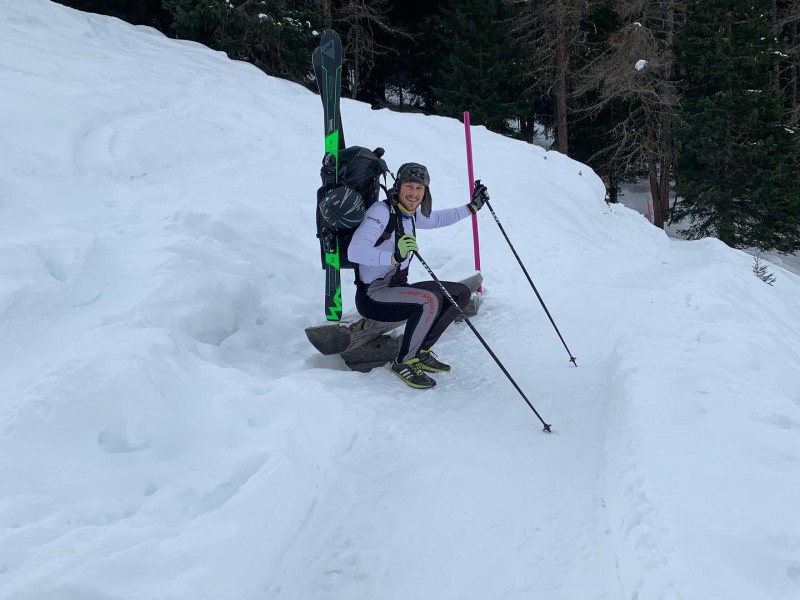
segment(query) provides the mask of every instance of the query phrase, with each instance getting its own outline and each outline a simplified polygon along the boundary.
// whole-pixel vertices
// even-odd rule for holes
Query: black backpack
[[[326,267],[325,258],[326,250],[334,248],[334,243],[338,242],[340,262],[339,267],[352,269],[357,267],[347,259],[347,250],[353,234],[363,219],[366,210],[376,202],[380,201],[380,193],[383,188],[388,200],[388,192],[379,179],[383,176],[385,182],[388,168],[382,157],[385,151],[381,148],[371,150],[357,145],[340,150],[339,157],[338,182],[336,180],[333,158],[330,154],[326,155],[321,172],[323,185],[319,188],[317,196],[318,200],[316,214],[317,236],[320,241],[322,268]],[[388,238],[396,229],[396,219],[390,218],[384,233],[376,242],[376,247]]]

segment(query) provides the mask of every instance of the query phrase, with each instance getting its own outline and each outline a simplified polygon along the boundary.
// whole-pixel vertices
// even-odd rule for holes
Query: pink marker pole
[[[471,136],[470,129],[470,116],[468,111],[463,112],[464,118],[466,144],[470,199],[474,191],[474,176],[472,156]],[[475,269],[480,272],[480,251],[478,227],[477,214],[473,214],[472,219],[474,258]],[[480,286],[477,291],[482,294],[482,286]]]

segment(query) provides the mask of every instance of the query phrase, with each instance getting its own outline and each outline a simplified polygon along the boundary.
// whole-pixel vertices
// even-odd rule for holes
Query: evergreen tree
[[[370,101],[374,91],[374,85],[371,81],[371,74],[377,62],[387,55],[397,53],[392,49],[394,38],[401,35],[401,31],[390,24],[388,14],[390,5],[388,0],[343,0],[333,12],[334,29],[343,37],[345,73],[343,77],[343,87],[348,91],[351,98]]]
[[[512,130],[509,121],[518,117],[520,112],[518,85],[520,80],[519,55],[509,33],[508,15],[503,0],[454,0],[450,8],[446,10],[443,19],[442,43],[449,50],[443,61],[443,74],[441,87],[435,90],[438,96],[436,108],[439,114],[460,118],[465,110],[469,110],[472,124],[481,124],[496,132],[508,133]]]
[[[246,30],[245,45],[246,50],[242,59],[250,62],[269,74],[309,86],[316,90],[316,84],[309,83],[312,69],[310,58],[314,48],[320,43],[316,29],[322,21],[318,0],[248,0],[239,7],[247,14],[248,26]]]
[[[776,41],[776,51],[781,60],[776,64],[776,82],[785,97],[786,108],[789,115],[790,122],[795,126],[800,125],[800,0],[773,0],[772,11],[773,34]]]
[[[769,18],[770,0],[706,0],[690,7],[686,25],[679,37],[676,49],[683,93],[682,118],[684,125],[678,133],[679,147],[676,176],[679,199],[672,218],[686,224],[685,233],[692,238],[714,235],[732,247],[793,252],[800,248],[800,179],[798,134],[786,126],[783,99],[774,81],[775,72]]]
[[[443,10],[450,4],[450,0],[406,0],[392,3],[387,18],[395,28],[403,30],[407,35],[400,36],[378,31],[381,44],[394,48],[395,53],[378,61],[370,74],[369,86],[372,90],[372,101],[379,106],[393,106],[405,110],[420,110],[427,113],[435,112],[437,94],[434,89],[440,87],[443,57],[448,53],[441,38]]]
[[[141,0],[134,2],[127,0],[56,0],[60,4],[86,12],[94,13],[116,17],[132,24],[152,26],[167,35],[171,34],[171,18],[169,13],[162,5],[162,0]]]
[[[237,10],[225,0],[210,0],[198,3],[193,0],[164,0],[164,6],[173,15],[173,30],[178,38],[191,40],[227,53],[230,58],[240,59],[243,52],[243,40],[246,27],[245,13]]]
[[[680,99],[674,84],[674,57],[672,49],[675,31],[680,27],[683,15],[678,0],[640,0],[636,3],[618,1],[614,3],[621,25],[607,37],[605,51],[582,70],[574,88],[583,95],[583,110],[593,117],[604,116],[604,125],[611,125],[607,140],[596,156],[601,158],[600,163],[608,166],[609,185],[614,185],[614,176],[626,177],[639,173],[646,176],[649,183],[655,226],[663,227],[668,216],[671,177],[673,170],[673,132]]]
[[[606,184],[608,202],[617,202],[619,190],[622,183],[635,180],[640,173],[641,167],[634,173],[630,165],[618,159],[613,149],[614,131],[629,112],[629,107],[623,100],[613,98],[607,103],[594,81],[589,89],[581,89],[579,82],[575,87],[572,113],[575,117],[569,121],[568,138],[569,156],[592,167]],[[574,70],[579,73],[578,82],[584,77],[581,73],[591,70],[598,60],[609,47],[609,38],[622,28],[619,15],[613,8],[613,0],[599,0],[591,4],[590,9],[581,25],[586,42],[582,52],[575,52],[573,58]]]
[[[575,73],[573,66],[573,57],[583,52],[584,40],[581,24],[589,9],[588,0],[519,0],[518,5],[518,14],[512,27],[512,32],[522,45],[525,53],[525,78],[530,84],[526,91],[528,96],[534,98],[534,104],[539,103],[539,98],[549,99],[553,106],[544,114],[553,116],[549,126],[555,133],[555,148],[564,154],[568,153],[571,87],[571,81]]]
[[[231,58],[250,62],[269,74],[309,85],[311,66],[310,56],[318,41],[313,25],[321,23],[322,17],[316,0],[248,0],[235,6],[227,0],[207,0],[200,2],[193,0],[163,0],[165,6],[173,16],[173,29],[177,37],[195,41],[224,52]]]

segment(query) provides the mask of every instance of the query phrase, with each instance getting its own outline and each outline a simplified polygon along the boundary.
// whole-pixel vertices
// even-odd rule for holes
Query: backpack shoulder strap
[[[387,240],[393,235],[395,231],[401,230],[400,222],[401,216],[391,201],[387,199],[386,202],[389,209],[389,220],[381,236],[376,241],[373,247],[377,247]]]

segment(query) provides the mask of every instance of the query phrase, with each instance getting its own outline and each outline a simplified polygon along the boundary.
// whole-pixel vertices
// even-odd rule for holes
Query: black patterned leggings
[[[457,310],[445,296],[436,281],[425,281],[411,284],[391,286],[381,285],[359,285],[356,294],[356,307],[362,316],[378,321],[389,322],[407,320],[400,348],[398,360],[404,362],[417,356],[420,349],[430,349],[459,314]],[[470,298],[470,290],[466,285],[455,282],[441,282],[463,311]]]

